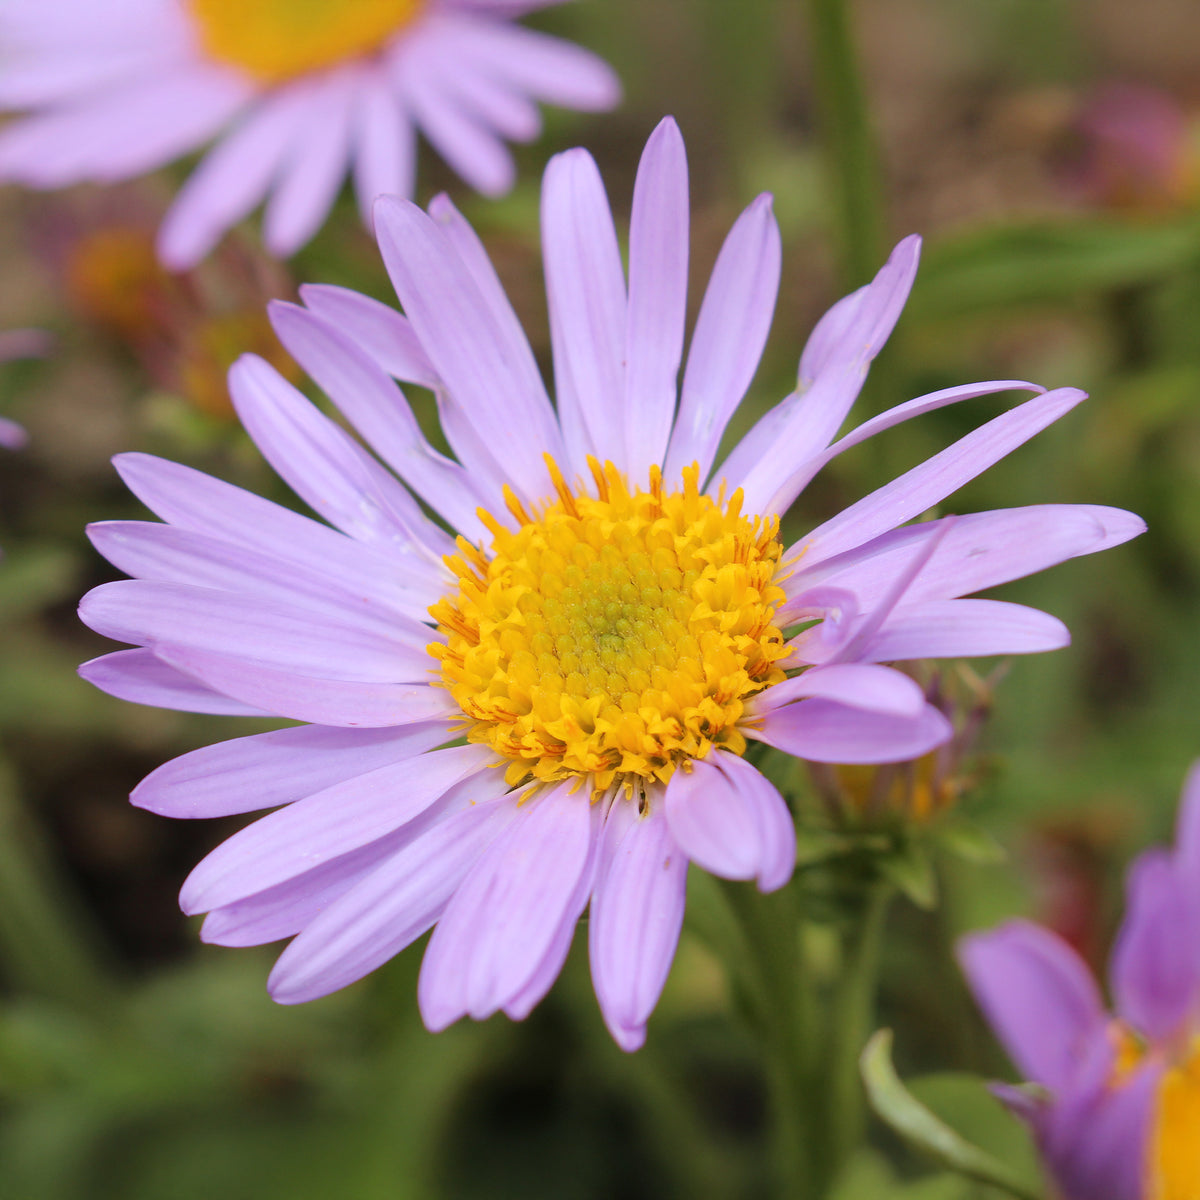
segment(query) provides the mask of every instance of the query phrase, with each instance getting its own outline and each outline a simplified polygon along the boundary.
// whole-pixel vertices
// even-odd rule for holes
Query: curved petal
[[[907,761],[917,758],[950,740],[954,731],[946,717],[930,705],[925,705],[919,716],[911,718],[871,712],[824,699],[808,699],[770,711],[742,728],[745,735],[809,761],[849,764],[870,764]]]
[[[273,999],[282,1004],[301,1003],[329,994],[365,976],[410,944],[435,923],[468,871],[518,814],[515,804],[508,798],[485,800],[447,817],[379,866],[312,920],[279,958],[267,984]]]
[[[382,543],[367,546],[305,516],[188,467],[138,452],[118,455],[112,460],[126,485],[154,513],[172,525],[300,565],[306,574],[337,578],[350,592],[372,598],[419,621],[428,619],[428,607],[443,593],[448,576],[439,571],[430,576],[424,562],[415,562],[395,546]]]
[[[163,662],[150,650],[142,648],[114,652],[83,663],[77,670],[81,677],[109,695],[134,703],[173,710],[220,715],[264,717],[272,715],[264,709],[219,693]]]
[[[576,148],[554,156],[546,167],[542,187],[541,220],[544,266],[556,377],[567,381],[558,387],[560,408],[566,402],[578,408],[572,419],[586,429],[597,457],[625,469],[626,442],[623,411],[627,319],[626,287],[617,238],[607,195],[595,161],[584,149]]]
[[[1200,999],[1200,979],[1197,972],[1197,929],[1196,879],[1180,872],[1167,851],[1153,850],[1139,856],[1127,875],[1126,910],[1111,957],[1111,983],[1118,1013],[1152,1041],[1164,1043],[1179,1032]]]
[[[1064,647],[1070,643],[1070,632],[1059,619],[1039,610],[1009,602],[977,599],[957,599],[898,606],[890,613],[879,631],[864,644],[855,656],[866,661],[895,661],[925,658],[958,658],[1045,652]]]
[[[1061,388],[1029,400],[990,421],[916,467],[846,509],[813,531],[805,540],[813,563],[855,547],[921,514],[1041,431],[1085,399],[1087,394],[1072,388]]]
[[[486,770],[495,757],[489,747],[467,746],[437,750],[379,767],[311,794],[254,822],[222,843],[195,867],[180,892],[180,906],[189,914],[207,911],[268,889],[314,867],[373,842],[421,815],[453,786]]]
[[[486,533],[474,510],[481,505],[493,508],[502,497],[486,495],[462,467],[433,449],[423,434],[404,395],[379,364],[358,349],[336,326],[303,308],[275,300],[269,306],[270,319],[279,338],[289,352],[389,466],[433,509],[472,541],[480,541]]]
[[[179,818],[208,818],[238,814],[287,804],[357,776],[428,751],[453,738],[447,722],[431,722],[395,729],[349,729],[304,725],[225,741],[189,752],[160,766],[137,785],[130,798],[135,805],[164,816]]]
[[[781,239],[770,196],[763,193],[739,216],[722,246],[707,287],[693,333],[683,383],[678,416],[669,447],[664,475],[674,481],[691,462],[699,462],[701,482],[707,478],[727,423],[743,397],[757,369],[770,328],[778,292],[782,259]]]
[[[853,707],[900,717],[918,717],[925,707],[925,697],[919,685],[910,677],[890,668],[868,663],[854,662],[817,666],[770,688],[752,699],[747,710],[751,715],[756,716],[799,699],[817,697]]]
[[[432,389],[441,387],[442,383],[410,323],[397,311],[384,303],[347,288],[332,285],[306,284],[300,287],[300,296],[307,308],[361,348],[390,375],[397,379]]]
[[[219,693],[271,715],[332,726],[367,727],[395,726],[459,715],[461,710],[443,690],[424,684],[368,683],[318,678],[280,670],[207,651],[161,643],[153,651],[164,663]]]
[[[385,196],[378,202],[375,216],[380,250],[406,314],[453,401],[461,407],[491,458],[490,478],[510,482],[527,501],[553,493],[543,454],[562,455],[561,439],[543,386],[532,387],[519,354],[448,235],[434,220],[412,203]]]
[[[296,493],[317,512],[354,539],[369,543],[397,544],[404,549],[414,549],[433,559],[452,551],[453,541],[427,518],[404,488],[269,364],[253,355],[243,355],[230,370],[230,394],[242,423],[268,461]]]
[[[661,808],[655,803],[642,815],[631,801],[616,799],[607,817],[590,911],[588,934],[592,980],[605,1023],[622,1050],[637,1050],[644,1041],[646,1024],[659,998],[675,954],[684,914],[688,857],[674,842]]]
[[[437,1032],[465,1014],[481,1020],[502,1008],[521,991],[542,962],[564,920],[573,919],[569,909],[592,855],[597,823],[586,791],[571,793],[576,781],[568,780],[523,803],[515,819],[484,852],[453,895],[432,936],[422,966],[418,988],[419,1007],[427,1027]]]
[[[958,957],[976,1000],[1022,1075],[1053,1090],[1068,1088],[1095,1040],[1107,1044],[1107,1017],[1097,985],[1081,959],[1062,939],[1042,928],[1026,921],[1011,921],[993,931],[968,935],[958,943]]]
[[[779,793],[759,772],[735,755],[717,751],[707,760],[694,760],[690,771],[678,770],[666,787],[664,811],[670,833],[689,859],[714,874],[729,879],[757,879],[763,892],[780,886],[790,875],[795,855],[794,828],[787,807]]]
[[[668,117],[659,124],[645,147],[636,177],[629,235],[629,276],[625,360],[625,463],[633,483],[645,487],[650,464],[662,466],[675,413],[678,373],[682,357],[688,286],[689,205],[687,165],[684,144],[675,121]]]
[[[240,596],[210,588],[132,580],[102,584],[84,597],[79,606],[80,619],[95,631],[113,639],[141,644],[163,642],[215,652],[304,674],[364,682],[427,682],[436,666],[426,647],[432,631],[414,624],[408,631],[400,623],[390,635],[354,623],[352,609],[339,622],[281,602]]]

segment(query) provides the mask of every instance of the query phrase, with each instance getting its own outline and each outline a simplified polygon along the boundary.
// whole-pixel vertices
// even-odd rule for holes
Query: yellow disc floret
[[[1195,1039],[1182,1061],[1166,1069],[1159,1087],[1158,1108],[1152,1144],[1151,1180],[1146,1200],[1193,1200],[1200,1195],[1200,1062],[1200,1039]]]
[[[213,58],[242,69],[264,84],[275,84],[316,69],[373,53],[420,12],[425,0],[185,0],[198,29],[201,46]]]
[[[595,789],[656,779],[664,783],[681,764],[706,756],[714,745],[743,754],[746,742],[737,727],[748,698],[785,678],[780,664],[789,652],[772,617],[785,596],[777,582],[781,553],[777,519],[741,516],[742,492],[715,499],[698,491],[698,469],[687,470],[681,491],[666,493],[656,469],[648,491],[630,490],[615,467],[591,463],[596,496],[568,487],[551,461],[558,498],[533,516],[510,494],[509,507],[520,525],[513,531],[486,513],[480,514],[494,538],[489,551],[459,540],[460,555],[446,560],[459,579],[459,591],[429,609],[447,640],[429,647],[441,665],[441,681],[464,712],[468,740],[489,745],[508,762],[507,779],[512,785],[590,775]]]

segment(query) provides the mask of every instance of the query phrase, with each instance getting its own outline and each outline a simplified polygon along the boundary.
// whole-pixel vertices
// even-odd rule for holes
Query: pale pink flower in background
[[[228,229],[266,199],[263,240],[274,255],[292,255],[317,232],[350,171],[365,220],[377,194],[412,195],[418,130],[468,184],[488,195],[509,190],[515,170],[504,140],[530,141],[540,133],[539,100],[578,110],[607,110],[619,99],[619,84],[606,64],[581,47],[513,23],[521,14],[561,0],[175,0],[6,0],[0,7],[0,108],[27,113],[0,132],[0,179],[51,189],[85,181],[109,183],[143,174],[217,140],[180,192],[162,226],[158,250],[165,264],[178,270],[196,264]]]
[[[380,248],[405,314],[342,287],[302,288],[305,306],[273,305],[277,334],[362,440],[355,440],[260,359],[247,355],[230,372],[233,404],[264,456],[323,523],[177,464],[135,453],[116,460],[125,482],[165,523],[117,521],[91,527],[94,544],[133,579],[104,585],[84,598],[80,615],[98,633],[136,645],[83,666],[92,683],[126,700],[189,711],[289,718],[302,724],[197,750],[159,768],[134,791],[133,802],[166,816],[211,817],[277,808],[212,851],[183,885],[183,909],[206,914],[203,938],[234,947],[291,938],[268,983],[281,1003],[309,1001],[360,979],[434,926],[418,983],[422,1017],[436,1031],[465,1015],[525,1017],[557,977],[585,907],[594,986],[607,1026],[623,1049],[639,1047],[670,968],[682,924],[688,864],[771,891],[789,881],[795,862],[795,827],[785,799],[746,755],[749,738],[811,761],[870,764],[916,758],[952,737],[951,725],[893,660],[1038,652],[1066,645],[1070,635],[1057,618],[1019,604],[962,597],[1140,534],[1136,515],[1091,505],[1045,505],[909,523],[1081,402],[1083,392],[1002,380],[951,388],[903,403],[836,439],[874,359],[898,319],[916,274],[919,239],[905,238],[872,283],[834,305],[805,346],[796,387],[721,458],[722,435],[753,379],[771,324],[781,273],[781,236],[765,194],[737,219],[717,259],[684,357],[688,278],[688,181],[683,139],[669,118],[650,137],[634,185],[627,272],[598,168],[580,148],[554,157],[543,178],[542,229],[557,403],[552,404],[526,337],[476,233],[444,196],[424,210],[401,198],[383,198],[374,212]],[[785,547],[778,520],[819,470],[841,452],[911,417],[973,397],[1019,390],[1034,394]],[[397,380],[433,390],[452,459],[428,443]]]

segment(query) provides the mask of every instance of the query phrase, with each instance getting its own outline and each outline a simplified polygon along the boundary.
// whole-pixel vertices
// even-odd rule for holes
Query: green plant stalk
[[[827,1060],[823,1074],[827,1098],[823,1194],[833,1183],[843,1165],[865,1136],[866,1102],[859,1066],[861,1053],[875,1027],[875,1004],[884,931],[894,889],[887,881],[868,883],[857,918],[845,935],[842,971],[833,991]]]
[[[723,890],[743,932],[746,955],[740,983],[744,987],[749,1017],[762,1047],[770,1104],[769,1121],[776,1196],[783,1200],[813,1200],[821,1194],[814,1187],[815,1128],[812,1114],[819,1097],[814,1087],[813,1064],[815,1001],[801,961],[798,932],[799,923],[794,889],[790,886],[765,896],[748,883],[723,882]]]
[[[808,0],[812,67],[822,139],[836,211],[842,280],[848,291],[867,283],[882,263],[884,226],[879,163],[846,0]]]

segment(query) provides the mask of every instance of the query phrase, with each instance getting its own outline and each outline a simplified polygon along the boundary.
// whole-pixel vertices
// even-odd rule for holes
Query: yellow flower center
[[[1196,1200],[1200,1195],[1200,1077],[1200,1037],[1193,1037],[1180,1056],[1166,1068],[1160,1080],[1148,1154],[1146,1200]],[[1123,1025],[1116,1025],[1113,1029],[1117,1052],[1113,1083],[1119,1087],[1145,1058],[1148,1047]]]
[[[1193,1039],[1185,1060],[1168,1068],[1160,1083],[1157,1114],[1152,1149],[1151,1184],[1147,1200],[1196,1200],[1200,1195],[1200,1038]]]
[[[373,53],[420,13],[425,0],[185,0],[198,29],[202,47],[210,57],[244,70],[264,84],[275,84],[316,69]]]
[[[714,745],[743,754],[746,741],[737,728],[746,699],[785,678],[779,663],[789,652],[772,617],[785,595],[776,582],[782,552],[777,519],[742,516],[740,489],[726,501],[699,493],[697,467],[685,471],[683,491],[667,493],[655,468],[648,491],[630,490],[616,468],[591,462],[596,496],[568,487],[554,463],[549,462],[559,498],[532,516],[511,493],[505,497],[520,526],[511,531],[485,512],[480,514],[493,537],[489,554],[459,538],[460,555],[446,559],[459,580],[459,591],[429,609],[448,641],[429,646],[441,665],[441,681],[462,709],[468,740],[489,745],[509,763],[506,777],[511,785],[591,775],[593,788],[669,779],[678,766],[706,755]]]

